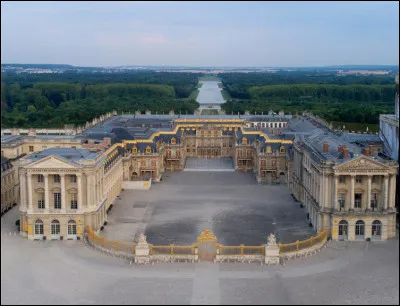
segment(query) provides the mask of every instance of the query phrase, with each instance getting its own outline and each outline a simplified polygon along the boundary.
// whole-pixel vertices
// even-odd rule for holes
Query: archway
[[[340,241],[347,240],[348,238],[348,222],[344,220],[341,220],[339,223],[339,231],[338,240]]]
[[[365,232],[365,225],[364,221],[360,220],[358,220],[355,225],[355,239],[358,240],[364,240]]]
[[[374,220],[372,224],[372,234],[371,238],[374,240],[381,240],[382,226],[382,225],[381,221],[377,220]]]

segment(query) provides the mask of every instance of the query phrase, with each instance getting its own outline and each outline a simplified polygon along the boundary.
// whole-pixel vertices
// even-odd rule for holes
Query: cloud
[[[145,33],[147,34],[143,34],[141,38],[141,41],[148,44],[165,44],[169,42],[166,37],[163,34],[159,33]]]

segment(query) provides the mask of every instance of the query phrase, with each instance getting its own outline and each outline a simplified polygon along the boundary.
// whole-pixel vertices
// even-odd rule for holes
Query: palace
[[[335,240],[378,239],[384,240],[395,236],[395,210],[394,205],[395,183],[398,164],[380,152],[380,146],[376,146],[376,135],[364,135],[364,141],[352,141],[327,130],[312,125],[307,117],[297,118],[281,114],[261,116],[224,116],[130,115],[115,115],[79,134],[73,135],[2,136],[2,157],[13,158],[14,178],[12,185],[20,191],[12,200],[8,194],[6,203],[20,202],[20,234],[31,239],[80,239],[88,225],[97,232],[107,223],[107,214],[126,182],[144,181],[161,182],[165,171],[183,171],[187,158],[232,158],[235,171],[251,171],[259,184],[286,184],[296,199],[305,204],[305,216],[319,233],[327,229]]]

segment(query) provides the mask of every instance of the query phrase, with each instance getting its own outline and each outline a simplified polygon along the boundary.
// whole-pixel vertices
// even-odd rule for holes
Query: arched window
[[[347,240],[348,234],[348,222],[344,220],[341,220],[339,223],[339,235],[338,240]]]
[[[74,220],[70,220],[68,223],[68,235],[75,235],[77,234],[76,223]]]
[[[380,239],[381,237],[382,224],[381,221],[377,220],[374,220],[372,224],[372,238],[376,239]]]
[[[247,144],[247,138],[245,137],[243,137],[242,142],[242,144]]]
[[[272,153],[272,149],[271,146],[267,146],[266,149],[266,153]]]
[[[358,220],[355,225],[355,238],[358,239],[364,239],[365,229],[365,225],[364,221],[360,220]]]
[[[136,154],[137,152],[138,154],[138,150],[136,146],[135,145],[132,149],[132,153]]]
[[[173,137],[171,140],[171,144],[174,145],[176,144],[176,139]]]
[[[35,235],[43,235],[44,233],[43,221],[39,219],[37,220],[36,221],[34,225],[34,229]]]
[[[60,224],[58,220],[53,220],[51,223],[51,235],[59,235],[60,233]]]

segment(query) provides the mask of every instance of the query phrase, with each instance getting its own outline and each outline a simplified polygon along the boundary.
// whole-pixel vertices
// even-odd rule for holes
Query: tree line
[[[119,83],[111,83],[110,75],[82,74],[54,74],[50,75],[44,74],[33,75],[25,74],[11,74],[2,78],[1,97],[2,127],[62,127],[66,124],[84,125],[86,121],[113,110],[120,112],[134,112],[138,110],[142,112],[149,110],[153,113],[168,113],[172,108],[176,112],[187,113],[191,114],[199,107],[198,103],[188,97],[197,84],[196,80],[191,76],[187,78],[173,74],[144,73],[128,75],[114,75],[114,81],[123,81]],[[140,82],[132,84],[127,82],[132,79]],[[147,81],[152,81],[157,84],[148,84]],[[170,83],[176,85],[163,84],[161,82]]]
[[[277,111],[282,110],[288,113],[300,113],[304,111],[310,111],[330,121],[338,121],[375,124],[379,123],[379,114],[394,112],[395,85],[393,76],[356,76],[352,75],[344,76],[338,76],[330,73],[310,72],[283,72],[275,74],[245,73],[220,74],[225,90],[231,95],[232,99],[223,104],[222,108],[228,113],[239,113],[243,114],[246,110],[252,113],[264,114],[271,110]]]

